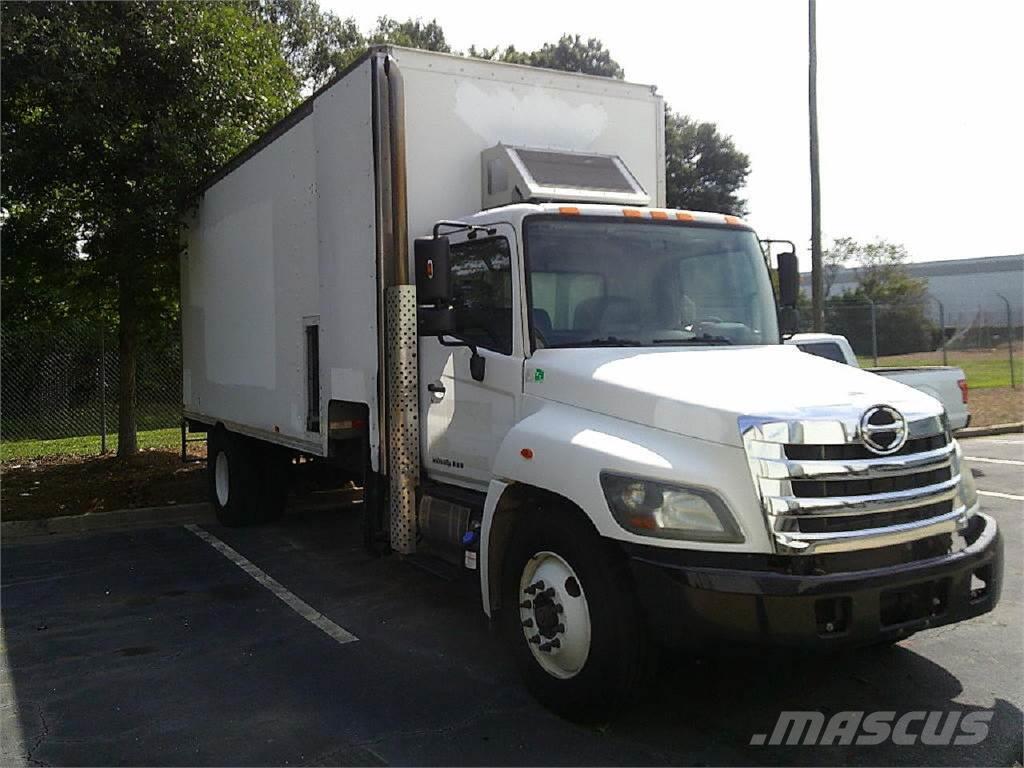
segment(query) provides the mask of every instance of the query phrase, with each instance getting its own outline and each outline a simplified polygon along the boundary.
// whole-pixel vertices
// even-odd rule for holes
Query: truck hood
[[[933,416],[943,412],[939,402],[909,387],[874,374],[801,352],[797,347],[782,345],[737,347],[696,347],[661,349],[616,348],[538,349],[525,365],[525,393],[546,399],[699,439],[734,445],[742,445],[738,423],[741,417],[767,418],[773,420],[838,418],[858,420],[867,408],[881,404],[893,406],[910,418]]]

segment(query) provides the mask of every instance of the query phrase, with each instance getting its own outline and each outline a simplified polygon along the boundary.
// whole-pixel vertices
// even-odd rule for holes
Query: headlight
[[[703,541],[730,542],[743,542],[743,537],[723,500],[714,492],[700,488],[677,486],[649,480],[604,472],[600,477],[602,488],[610,509],[617,522],[629,531],[646,536]]]

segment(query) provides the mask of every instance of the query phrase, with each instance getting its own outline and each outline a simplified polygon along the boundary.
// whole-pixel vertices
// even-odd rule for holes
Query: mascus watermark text
[[[995,712],[986,710],[969,712],[953,711],[912,711],[898,715],[893,711],[844,711],[836,713],[826,720],[825,713],[814,711],[782,711],[770,736],[762,733],[753,734],[750,741],[753,746],[801,745],[806,746],[855,745],[878,745],[887,742],[902,746],[921,744],[931,746],[968,745],[978,744],[988,736],[990,722]]]

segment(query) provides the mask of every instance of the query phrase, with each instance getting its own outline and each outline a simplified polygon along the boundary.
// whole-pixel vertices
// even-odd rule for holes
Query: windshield
[[[530,217],[524,224],[534,347],[743,345],[780,343],[771,281],[755,233],[745,229],[586,217],[557,217]]]

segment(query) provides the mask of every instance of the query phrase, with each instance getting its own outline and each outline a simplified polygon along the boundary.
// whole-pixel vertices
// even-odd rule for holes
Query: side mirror
[[[417,238],[414,243],[414,252],[417,304],[417,328],[419,336],[439,336],[455,332],[457,326],[455,310],[451,305],[450,245],[447,237],[443,236],[435,238]]]
[[[798,261],[794,251],[778,253],[778,276],[780,300],[780,306],[795,308],[798,302],[800,283]]]
[[[778,317],[779,329],[780,333],[783,337],[787,337],[791,336],[799,331],[799,324],[800,316],[799,311],[796,307],[790,306],[784,306],[779,309]]]
[[[456,310],[451,306],[441,306],[422,306],[417,308],[417,332],[419,336],[440,336],[455,333],[457,326]]]
[[[417,238],[414,243],[415,276],[417,296],[417,304],[448,304],[452,295],[450,253],[450,245],[447,235],[434,238]]]

